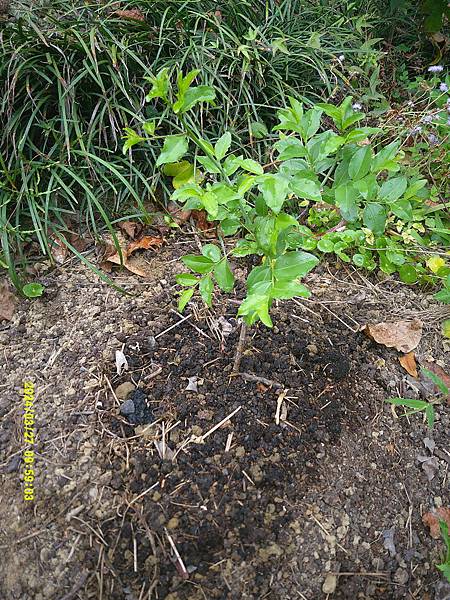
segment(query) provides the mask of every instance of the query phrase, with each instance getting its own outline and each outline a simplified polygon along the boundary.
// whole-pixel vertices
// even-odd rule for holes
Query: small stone
[[[126,399],[131,392],[135,389],[135,385],[132,382],[128,381],[121,384],[116,388],[115,393],[118,399],[122,400],[126,400]]]
[[[177,517],[173,517],[168,521],[167,525],[167,529],[172,530],[176,529],[178,527],[179,523],[179,519]]]
[[[316,344],[310,344],[306,346],[306,348],[309,352],[309,353],[313,355],[317,355],[318,353],[318,348]]]
[[[323,593],[327,594],[331,594],[335,592],[337,585],[337,576],[333,574],[328,574],[326,577],[324,582],[322,588]]]
[[[401,585],[406,585],[407,581],[408,583],[409,577],[408,572],[404,569],[402,568],[398,568],[394,575],[393,580],[397,583]]]
[[[127,400],[121,405],[120,409],[120,413],[125,416],[132,415],[134,415],[135,411],[135,407],[134,402],[130,399],[128,400]]]

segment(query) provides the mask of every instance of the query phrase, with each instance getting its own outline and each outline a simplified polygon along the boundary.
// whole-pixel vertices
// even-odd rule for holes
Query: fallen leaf
[[[129,257],[132,253],[138,249],[142,249],[159,248],[163,244],[163,240],[161,237],[151,236],[144,236],[138,240],[131,242],[126,249],[127,257]]]
[[[115,16],[119,17],[119,18],[135,20],[143,22],[145,21],[145,17],[139,9],[131,9],[129,10],[117,10],[112,13]]]
[[[67,256],[68,251],[67,247],[61,239],[56,236],[56,234],[53,234],[49,237],[50,253],[55,261],[55,263],[60,265],[63,264]]]
[[[411,321],[386,322],[375,324],[367,324],[363,330],[366,335],[378,343],[390,348],[390,346],[406,354],[410,352],[417,347],[421,339],[423,322],[417,318]]]
[[[118,223],[119,228],[129,236],[133,241],[141,232],[143,227],[141,223],[133,221],[123,221]]]
[[[256,388],[259,393],[265,393],[268,389],[269,388],[265,386],[261,383],[259,381],[256,385]]]
[[[426,437],[423,440],[424,446],[429,450],[432,455],[435,449],[436,445],[436,444],[433,439]]]
[[[446,523],[450,529],[450,507],[440,507],[426,513],[422,517],[422,521],[425,525],[429,527],[431,537],[435,539],[440,539],[440,530],[439,521],[441,520]]]
[[[417,456],[417,460],[421,463],[421,466],[425,473],[429,481],[432,481],[436,475],[439,469],[439,462],[436,457],[421,456]]]
[[[417,366],[414,352],[410,352],[398,358],[401,365],[412,377],[417,378],[418,376]]]
[[[383,538],[384,538],[383,545],[386,550],[388,550],[390,556],[393,557],[396,555],[396,549],[394,539],[395,527],[386,530],[382,532]]]
[[[123,352],[119,350],[116,350],[115,357],[116,366],[117,374],[121,375],[124,370],[128,370],[129,366],[126,358]]]
[[[0,282],[0,320],[5,320],[10,321],[13,316],[15,308],[16,298],[14,294],[10,291],[9,285],[7,281]]]
[[[425,361],[421,363],[424,367],[433,373],[442,380],[446,387],[450,390],[450,375],[441,367],[435,363]],[[438,390],[437,386],[434,386],[436,393]],[[450,403],[450,392],[448,396],[448,400]]]
[[[198,386],[199,380],[197,376],[193,376],[188,378],[188,384],[184,391],[187,391],[198,392]]]
[[[161,440],[154,440],[154,444],[158,452],[159,456],[162,460],[172,460],[175,456],[175,452],[165,443]]]
[[[172,218],[176,224],[181,225],[185,223],[190,217],[192,211],[184,209],[179,206],[171,200],[168,204],[167,209]]]
[[[111,271],[111,264],[123,265],[126,269],[144,278],[150,274],[150,269],[146,268],[146,263],[142,258],[129,256],[138,249],[159,248],[163,243],[163,238],[154,236],[144,236],[138,240],[127,243],[122,239],[118,238],[123,257],[123,264],[115,247],[111,244],[107,245],[104,255],[100,264],[101,268],[109,272]]]
[[[216,229],[215,224],[207,220],[207,215],[206,211],[202,209],[203,210],[192,210],[192,217],[198,230],[200,230],[206,238],[216,238]]]
[[[231,323],[223,316],[220,316],[217,322],[221,329],[221,332],[224,338],[228,337],[232,332],[233,331],[233,327]]]

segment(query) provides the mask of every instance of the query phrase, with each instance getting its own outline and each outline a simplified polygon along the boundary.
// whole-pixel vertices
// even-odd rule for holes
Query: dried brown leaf
[[[118,10],[114,11],[113,15],[124,19],[130,19],[139,21],[144,22],[145,18],[141,11],[138,9],[130,9],[128,10]]]
[[[414,352],[410,352],[398,358],[401,365],[412,377],[417,378],[418,376],[417,366]]]
[[[143,227],[141,223],[134,221],[123,221],[118,224],[119,228],[129,236],[133,241],[141,232]]]
[[[163,238],[154,236],[144,236],[138,240],[131,242],[128,246],[126,250],[127,256],[130,256],[134,251],[138,249],[142,249],[159,248],[163,243]]]
[[[62,265],[67,257],[68,249],[65,243],[58,237],[53,233],[50,237],[49,235],[50,252],[56,264]]]
[[[182,208],[172,201],[168,203],[167,209],[169,213],[175,222],[179,225],[183,224],[190,218],[192,210],[186,210]]]
[[[450,390],[450,374],[445,371],[442,367],[435,363],[425,361],[421,364],[427,369],[433,373],[442,380],[448,389]],[[447,400],[450,402],[450,392]]]
[[[0,282],[0,321],[5,320],[10,321],[14,314],[16,299],[15,295],[10,291],[9,285],[7,281],[2,281],[4,282]]]
[[[447,524],[450,530],[450,507],[440,507],[426,513],[422,516],[422,520],[424,525],[428,526],[430,530],[430,536],[437,540],[440,536],[440,528],[439,521],[443,521]]]
[[[366,334],[376,342],[390,348],[392,347],[406,354],[410,352],[416,348],[421,340],[423,323],[418,318],[411,321],[406,321],[386,322],[375,324],[367,324],[363,330]]]
[[[215,225],[207,220],[207,215],[206,211],[202,209],[203,210],[192,210],[192,216],[195,223],[197,229],[201,231],[204,237],[209,238],[216,238],[216,229]]]

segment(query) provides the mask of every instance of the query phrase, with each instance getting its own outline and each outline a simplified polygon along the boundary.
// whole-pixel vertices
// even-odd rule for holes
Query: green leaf
[[[410,399],[398,397],[394,398],[389,398],[385,401],[395,405],[402,406],[418,411],[424,410],[428,407],[428,402],[423,401],[414,399]]]
[[[201,199],[203,206],[207,212],[209,216],[213,219],[215,219],[218,213],[218,199],[216,194],[212,191],[208,191],[203,194]]]
[[[379,191],[378,195],[380,199],[390,204],[394,202],[400,198],[406,190],[407,186],[407,181],[406,177],[399,177],[390,179],[383,183]]]
[[[269,133],[267,128],[265,124],[261,122],[255,121],[254,121],[250,123],[250,132],[253,137],[257,139],[262,139],[267,136],[268,136]]]
[[[274,283],[275,284],[271,287],[270,294],[271,298],[276,299],[290,299],[296,297],[303,297],[307,298],[311,296],[311,292],[303,285],[294,281],[285,280],[281,280]]]
[[[268,295],[253,294],[246,297],[239,307],[238,312],[239,317],[243,315],[248,317],[247,322],[251,324],[255,321],[254,315],[260,318],[263,323],[268,327],[272,327],[272,322],[269,315],[269,301],[270,299]]]
[[[383,170],[392,170],[393,166],[395,169],[395,164],[394,159],[401,144],[401,141],[402,140],[392,142],[376,154],[372,162],[371,169],[372,173],[377,173]]]
[[[450,289],[445,288],[434,294],[433,298],[445,304],[450,304]]]
[[[196,159],[209,173],[216,174],[220,173],[220,169],[216,162],[211,158],[208,156],[197,156]]]
[[[341,146],[345,144],[346,140],[344,137],[338,135],[334,134],[329,136],[324,144],[323,149],[326,155],[335,153]]]
[[[326,253],[330,253],[334,251],[335,244],[330,240],[330,239],[322,238],[318,241],[317,246],[317,248],[322,252]]]
[[[167,101],[168,92],[169,88],[169,72],[168,68],[163,68],[154,76],[144,78],[152,83],[152,87],[146,97],[146,100],[149,101],[155,98],[160,98]]]
[[[413,220],[413,210],[410,201],[404,198],[402,198],[394,202],[389,206],[394,215],[403,220],[408,222]]]
[[[350,178],[356,180],[361,179],[368,173],[370,169],[373,156],[372,154],[372,150],[370,146],[363,146],[362,148],[358,149],[352,157],[349,164],[348,171]]]
[[[214,268],[214,275],[218,285],[224,292],[229,292],[233,289],[234,285],[234,276],[231,270],[228,262],[225,257],[222,261],[217,264]]]
[[[257,254],[258,250],[258,246],[257,246],[256,242],[251,241],[244,239],[242,239],[237,242],[235,247],[232,251],[232,254],[237,257],[243,257],[248,256],[253,254]]]
[[[301,122],[303,130],[302,135],[303,139],[305,142],[315,135],[319,128],[322,114],[323,111],[317,106],[316,106],[306,112],[302,118]]]
[[[142,127],[145,133],[149,136],[153,136],[155,133],[156,126],[156,122],[154,121],[148,121],[144,123],[143,123]]]
[[[212,307],[212,295],[214,286],[211,275],[209,274],[200,280],[199,287],[200,294],[203,300],[208,307]]]
[[[427,421],[428,426],[431,430],[433,428],[435,420],[435,410],[432,404],[428,404],[428,405],[425,410],[425,413]]]
[[[289,189],[288,179],[280,175],[266,174],[268,175],[261,176],[258,180],[258,188],[262,194],[268,207],[276,213],[280,212],[288,193]]]
[[[122,137],[125,141],[123,145],[123,150],[122,148],[124,154],[131,148],[135,145],[146,140],[139,135],[133,129],[126,127],[128,128],[124,128],[125,134],[127,134]]]
[[[239,162],[239,166],[243,169],[251,173],[258,175],[263,175],[264,171],[263,167],[257,162],[255,160],[249,159],[240,159]]]
[[[220,161],[224,158],[228,151],[231,145],[232,137],[230,132],[225,132],[219,139],[216,143],[214,149],[216,158]]]
[[[449,392],[449,389],[441,378],[431,371],[427,369],[422,367],[421,372],[434,383],[434,384],[444,396],[447,396]]]
[[[366,227],[367,227],[376,235],[380,235],[384,232],[385,228],[387,215],[384,207],[380,204],[371,202],[366,205],[363,212],[363,221]]]
[[[195,272],[202,274],[208,273],[212,271],[214,267],[214,263],[211,259],[204,256],[194,255],[186,255],[181,258],[182,262],[190,269]]]
[[[346,183],[335,188],[335,201],[340,211],[342,216],[346,221],[351,222],[356,221],[358,217],[358,205],[357,200],[359,195],[352,183]]]
[[[176,163],[169,163],[164,166],[163,170],[164,174],[173,177],[172,184],[175,189],[178,189],[189,183],[194,180],[194,167],[188,160],[184,160]]]
[[[441,329],[443,337],[450,339],[450,319],[445,319],[442,323]]]
[[[307,155],[307,151],[303,143],[299,139],[295,138],[286,138],[281,140],[280,140],[274,144],[274,148],[279,152],[278,160],[283,161],[289,160],[295,158],[302,158]]]
[[[188,273],[184,273],[180,274],[177,274],[175,278],[177,283],[184,286],[192,286],[197,284],[198,280],[198,278]]]
[[[403,264],[398,270],[399,276],[402,282],[406,283],[411,284],[415,283],[417,281],[418,277],[416,269],[413,265],[407,264]]]
[[[242,156],[237,156],[233,154],[229,155],[229,157],[228,155],[223,164],[223,168],[226,175],[230,176],[232,175],[238,170],[240,162]]]
[[[290,188],[298,198],[303,198],[315,201],[321,201],[322,198],[319,185],[315,182],[309,179],[302,177],[301,173],[292,178],[289,184]]]
[[[156,163],[157,167],[167,163],[174,163],[184,156],[188,149],[188,138],[184,135],[172,135],[174,136],[169,136],[165,139],[161,153],[158,158]]]
[[[193,287],[188,289],[184,290],[180,296],[178,302],[178,310],[181,314],[189,301],[192,298],[194,291]]]
[[[44,286],[38,283],[28,283],[23,286],[22,291],[24,295],[28,298],[33,298],[42,296],[42,295],[44,291]]]
[[[296,251],[292,252],[289,252],[276,259],[273,272],[276,280],[293,280],[305,276],[310,271],[319,263],[319,259],[312,254],[301,251]]]
[[[202,248],[201,253],[202,251],[202,255],[213,261],[214,263],[218,263],[221,260],[222,256],[219,247],[213,244],[205,244]]]
[[[303,132],[302,120],[303,114],[303,107],[301,103],[293,97],[289,97],[291,107],[289,108],[282,109],[277,112],[277,116],[280,122],[279,124],[273,128],[274,131],[283,130],[293,131],[299,133]]]
[[[257,285],[263,282],[265,283],[269,282],[270,283],[272,279],[271,269],[265,265],[260,265],[253,268],[248,276],[246,284],[248,292],[252,293]]]
[[[185,93],[178,97],[177,102],[173,106],[173,111],[177,114],[183,113],[190,109],[198,103],[203,102],[212,102],[215,98],[215,92],[213,87],[204,85],[187,89]]]

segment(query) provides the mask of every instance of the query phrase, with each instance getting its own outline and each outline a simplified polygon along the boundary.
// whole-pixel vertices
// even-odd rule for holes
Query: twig
[[[248,373],[238,373],[242,378],[248,381],[261,383],[269,387],[273,387],[275,389],[283,389],[283,385],[277,382],[268,379],[263,377]]]
[[[238,406],[238,407],[218,423],[214,426],[211,429],[201,436],[195,436],[190,440],[195,442],[196,443],[203,443],[206,438],[219,428],[225,423],[231,419],[237,412],[241,410],[242,406]]]
[[[242,320],[240,334],[235,356],[232,372],[232,375],[236,375],[239,371],[241,361],[245,346],[247,335],[247,327],[246,323]]]
[[[88,572],[86,571],[81,574],[75,582],[71,590],[66,594],[59,599],[61,600],[72,600],[80,589],[81,589],[85,582],[88,576]]]
[[[171,547],[176,559],[175,563],[177,567],[177,571],[178,571],[182,578],[187,579],[189,578],[189,574],[180,555],[176,546],[172,538],[165,528],[165,533],[167,537]]]
[[[155,336],[154,335],[155,339],[156,339],[160,337],[171,330],[178,326],[182,323],[193,316],[190,314],[185,317],[184,317],[176,323],[166,329]]]

